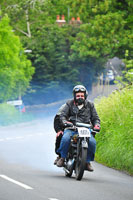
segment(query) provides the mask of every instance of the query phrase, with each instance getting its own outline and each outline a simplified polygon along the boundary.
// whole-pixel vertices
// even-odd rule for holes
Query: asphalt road
[[[64,172],[62,168],[58,168],[53,165],[54,160],[56,156],[54,153],[54,146],[55,134],[52,125],[53,117],[48,118],[37,121],[30,122],[15,126],[5,127],[4,128],[0,127],[0,200],[83,200],[87,200],[91,199],[98,200],[133,200],[133,178],[123,173],[106,167],[94,162],[93,166],[95,170],[94,172],[85,172],[83,179],[80,181],[75,180],[74,173],[71,179],[64,176]]]

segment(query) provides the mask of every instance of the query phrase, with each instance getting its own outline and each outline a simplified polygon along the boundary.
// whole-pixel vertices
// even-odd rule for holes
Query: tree
[[[38,96],[38,91],[40,91],[44,99],[45,94],[54,93],[54,91],[60,91],[59,88],[64,87],[65,82],[71,89],[74,84],[81,83],[85,85],[89,89],[91,89],[92,82],[96,81],[98,75],[103,68],[107,60],[116,56],[120,58],[124,58],[125,51],[128,50],[132,53],[132,5],[130,0],[88,0],[79,0],[75,1],[71,0],[25,0],[21,1],[17,0],[10,0],[8,2],[4,0],[1,4],[1,9],[11,17],[11,23],[16,34],[20,36],[22,42],[25,47],[32,49],[32,53],[28,55],[28,57],[36,68],[36,71],[32,80],[32,89],[36,89],[34,95]],[[61,15],[65,15],[67,23],[61,27],[55,26],[56,15]],[[69,21],[71,17],[77,17],[80,16],[83,25],[69,25]]]
[[[69,58],[70,52],[70,48],[71,42],[69,37],[68,36],[71,31],[68,27],[62,27],[62,28],[55,24],[53,26],[45,25],[45,27],[40,31],[39,29],[29,42],[29,40],[27,37],[27,41],[26,46],[31,49],[32,49],[32,54],[29,54],[29,58],[32,62],[36,69],[36,72],[33,77],[32,82],[31,81],[32,86],[40,98],[36,98],[34,93],[33,95],[32,93],[32,100],[34,99],[36,104],[37,103],[43,102],[45,103],[51,99],[53,100],[53,97],[49,97],[52,96],[56,96],[57,100],[64,97],[65,94],[66,96],[66,90],[64,90],[65,85],[67,85],[68,89],[67,90],[71,89],[75,82],[78,82],[78,78],[79,70],[78,70],[76,65],[74,66],[70,60]],[[61,93],[62,95],[59,94]]]
[[[128,85],[133,84],[133,61],[131,56],[128,50],[126,50],[125,55],[125,59],[123,59],[123,61],[124,65],[125,63],[124,68],[122,72],[122,76],[117,77],[117,81],[116,82],[123,86],[124,86]]]
[[[82,79],[84,79],[88,71],[88,78],[90,77],[94,83],[97,74],[103,68],[104,64],[109,58],[113,58],[115,56],[122,58],[124,57],[125,51],[127,49],[132,52],[132,42],[131,19],[131,5],[130,1],[102,1],[90,0],[88,4],[88,0],[78,1],[74,1],[68,0],[69,3],[73,9],[75,16],[81,15],[81,19],[85,19],[83,20],[87,22],[80,25],[80,30],[77,34],[75,38],[74,42],[71,47],[72,52],[71,57],[72,60],[82,64],[79,71],[83,72]]]
[[[31,65],[31,62],[28,60],[24,54],[24,50],[22,46],[18,37],[14,35],[13,31],[11,26],[9,26],[9,18],[6,16],[0,20],[0,101],[5,101],[11,98],[13,98],[17,97],[21,94],[22,96],[26,90],[32,77],[33,71],[34,73],[34,69]]]

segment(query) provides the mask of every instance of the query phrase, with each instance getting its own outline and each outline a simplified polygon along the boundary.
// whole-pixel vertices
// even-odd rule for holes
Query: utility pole
[[[68,6],[68,23],[69,25],[70,13],[70,8]]]

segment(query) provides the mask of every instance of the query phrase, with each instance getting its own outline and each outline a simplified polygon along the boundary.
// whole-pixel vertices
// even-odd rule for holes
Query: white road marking
[[[49,200],[58,200],[60,199],[53,198],[49,198]]]
[[[11,140],[16,140],[25,139],[26,137],[29,138],[27,137],[32,137],[36,136],[34,137],[38,136],[42,136],[46,134],[42,133],[38,133],[36,134],[28,134],[24,136],[11,137],[1,138],[0,137],[0,142],[3,142]]]
[[[38,133],[37,135],[41,136],[45,134],[43,133]]]
[[[30,134],[26,135],[26,137],[30,137],[34,135],[33,134]]]
[[[13,138],[8,137],[6,138],[4,139],[6,140],[13,140]]]
[[[9,181],[20,186],[21,187],[25,188],[26,189],[33,189],[33,188],[29,186],[15,180],[8,177],[9,176],[4,175],[0,175],[0,177]]]
[[[19,136],[14,139],[23,139],[25,137]]]

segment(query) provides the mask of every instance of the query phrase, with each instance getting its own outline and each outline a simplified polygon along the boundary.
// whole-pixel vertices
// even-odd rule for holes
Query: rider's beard
[[[82,98],[78,98],[77,100],[76,98],[76,102],[79,106],[80,105],[84,104],[85,100]]]

